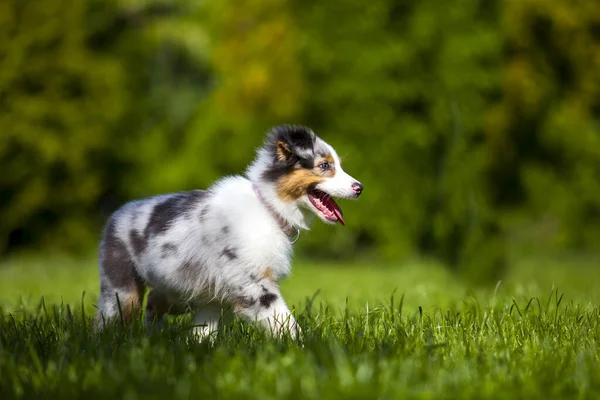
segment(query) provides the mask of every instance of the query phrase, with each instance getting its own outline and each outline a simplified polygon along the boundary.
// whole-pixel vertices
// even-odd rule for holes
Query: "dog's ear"
[[[268,141],[271,145],[274,152],[275,160],[284,163],[294,161],[293,159],[308,159],[313,157],[314,144],[316,140],[315,134],[308,128],[302,126],[288,125],[281,125],[272,129],[269,135]]]
[[[293,148],[304,149],[308,149],[312,150],[316,139],[314,132],[308,128],[297,126],[292,126],[289,130],[289,139],[291,143]]]
[[[289,159],[292,155],[293,154],[289,146],[284,142],[280,140],[276,142],[276,153],[277,159],[278,161],[283,162]]]

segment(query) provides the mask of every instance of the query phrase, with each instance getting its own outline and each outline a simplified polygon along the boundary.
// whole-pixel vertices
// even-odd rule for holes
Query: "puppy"
[[[325,223],[344,225],[343,213],[332,197],[354,199],[360,196],[364,186],[342,170],[341,161],[334,149],[307,127],[284,125],[272,129],[244,176],[225,177],[208,189],[168,194],[128,203],[114,213],[107,221],[100,250],[100,274],[101,290],[96,321],[100,328],[107,322],[119,316],[129,322],[135,311],[140,309],[146,286],[152,289],[148,296],[146,311],[147,323],[166,314],[181,314],[190,309],[195,312],[194,322],[197,335],[204,339],[217,330],[222,308],[233,309],[234,313],[261,324],[276,334],[287,333],[295,337],[299,329],[279,290],[278,281],[290,273],[293,243],[314,214]]]

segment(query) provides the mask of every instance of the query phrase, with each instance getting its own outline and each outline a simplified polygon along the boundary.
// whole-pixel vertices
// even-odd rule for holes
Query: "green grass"
[[[594,265],[524,262],[512,269],[505,280],[488,288],[470,288],[439,266],[417,263],[393,267],[358,265],[349,266],[297,263],[292,277],[283,283],[283,294],[295,311],[304,332],[303,343],[271,339],[250,324],[238,321],[223,329],[212,344],[195,342],[190,334],[189,319],[168,320],[161,328],[145,329],[140,322],[124,328],[118,324],[98,334],[92,331],[90,319],[98,287],[95,263],[66,260],[12,261],[0,267],[0,399],[16,398],[259,398],[308,398],[329,399],[352,398],[508,398],[593,398],[600,395],[599,351],[600,337],[600,293],[596,288],[600,272]]]

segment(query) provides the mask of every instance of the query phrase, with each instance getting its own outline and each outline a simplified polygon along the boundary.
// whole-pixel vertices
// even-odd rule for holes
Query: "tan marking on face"
[[[333,157],[330,155],[326,155],[328,156],[324,156],[320,161],[327,161],[332,165],[334,166],[335,165],[335,161]]]
[[[314,166],[311,170],[304,168],[295,170],[278,181],[276,192],[279,197],[284,201],[288,202],[292,202],[306,194],[309,187],[321,183],[327,178],[332,178],[336,172],[334,158],[330,155],[326,155],[315,160]],[[325,161],[329,163],[331,169],[325,170],[322,169],[318,166]]]
[[[288,145],[283,142],[279,141],[276,145],[276,149],[277,157],[279,161],[284,161],[291,155],[291,151]]]
[[[281,178],[278,182],[276,188],[276,192],[279,198],[286,202],[292,202],[306,194],[309,187],[322,182],[325,178],[325,177],[317,173],[315,167],[311,170],[301,168],[303,169],[297,169]]]
[[[336,171],[335,170],[335,161],[334,159],[330,154],[319,159],[315,162],[315,168],[320,174],[321,175],[330,178],[334,176]],[[317,166],[323,162],[323,161],[327,161],[330,165],[330,169],[325,171],[322,170]]]

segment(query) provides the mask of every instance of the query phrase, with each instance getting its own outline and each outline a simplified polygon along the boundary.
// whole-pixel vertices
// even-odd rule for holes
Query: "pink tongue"
[[[341,210],[337,204],[330,196],[326,195],[322,198],[322,200],[324,204],[328,209],[333,211],[337,218],[337,222],[338,222],[343,226],[345,226],[345,223],[343,219]]]
[[[338,221],[341,225],[345,226],[345,223],[342,216],[341,210],[338,208],[334,208],[334,212],[338,219]]]
[[[341,225],[346,226],[342,215],[342,211],[334,200],[330,196],[323,192],[319,192],[317,196],[321,203],[322,207],[315,204],[315,206],[323,211],[322,208],[324,208],[331,213],[332,212],[336,216],[337,220]]]

